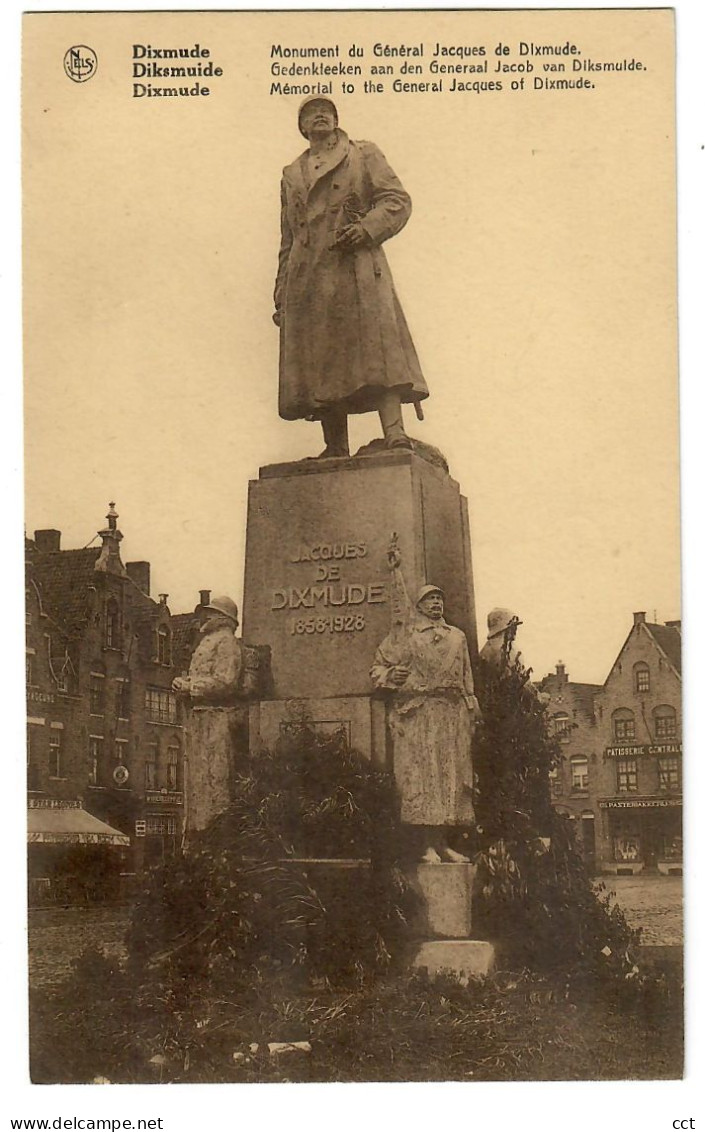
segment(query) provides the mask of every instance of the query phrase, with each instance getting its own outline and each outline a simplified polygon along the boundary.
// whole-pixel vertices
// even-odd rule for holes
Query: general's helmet
[[[416,600],[416,606],[427,596],[432,593],[438,593],[443,598],[445,597],[444,592],[440,587],[428,584],[422,586],[417,595]]]
[[[304,110],[307,106],[314,102],[323,102],[328,104],[333,109],[336,128],[338,124],[338,114],[336,105],[330,98],[320,95],[309,96],[303,100],[299,108],[298,115],[298,126],[301,133],[306,137],[301,127],[301,117]]]
[[[229,596],[220,596],[212,599],[204,608],[208,610],[216,611],[231,619],[233,622],[238,623],[238,608],[235,602]]]

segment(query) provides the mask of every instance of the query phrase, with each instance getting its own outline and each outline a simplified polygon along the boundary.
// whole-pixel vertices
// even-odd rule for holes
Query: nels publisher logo
[[[93,77],[97,69],[97,56],[93,49],[84,45],[77,45],[69,48],[65,54],[63,62],[65,72],[72,81],[82,83]]]

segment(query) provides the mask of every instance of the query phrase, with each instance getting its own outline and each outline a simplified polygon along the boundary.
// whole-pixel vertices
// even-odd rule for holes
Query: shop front
[[[44,798],[30,798],[28,804],[27,827],[29,904],[34,905],[44,903],[70,904],[108,900],[119,897],[119,880],[130,846],[130,838],[83,809],[78,801]]]
[[[643,796],[638,798],[606,798],[598,801],[603,827],[601,871],[620,875],[635,875],[643,871],[658,872],[668,875],[680,875],[682,871],[682,797]]]

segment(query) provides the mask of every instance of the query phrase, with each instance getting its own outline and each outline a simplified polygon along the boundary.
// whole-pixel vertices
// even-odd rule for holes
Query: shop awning
[[[130,847],[130,838],[83,809],[76,803],[44,805],[31,802],[28,809],[27,822],[27,843],[105,845]]]

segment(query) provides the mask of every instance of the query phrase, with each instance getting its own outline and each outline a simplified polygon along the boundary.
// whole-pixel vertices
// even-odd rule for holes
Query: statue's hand
[[[394,666],[390,671],[388,675],[388,681],[395,687],[401,687],[407,680],[410,674],[410,669],[402,665],[398,666]]]
[[[272,318],[273,321],[277,327],[281,327],[282,317],[282,312],[278,309],[273,313]]]
[[[184,677],[176,676],[172,683],[172,690],[177,693],[184,694],[188,694],[190,690],[190,682],[188,677]]]
[[[345,227],[338,234],[336,241],[336,246],[343,249],[358,247],[369,240],[367,233],[360,223],[356,222]]]

